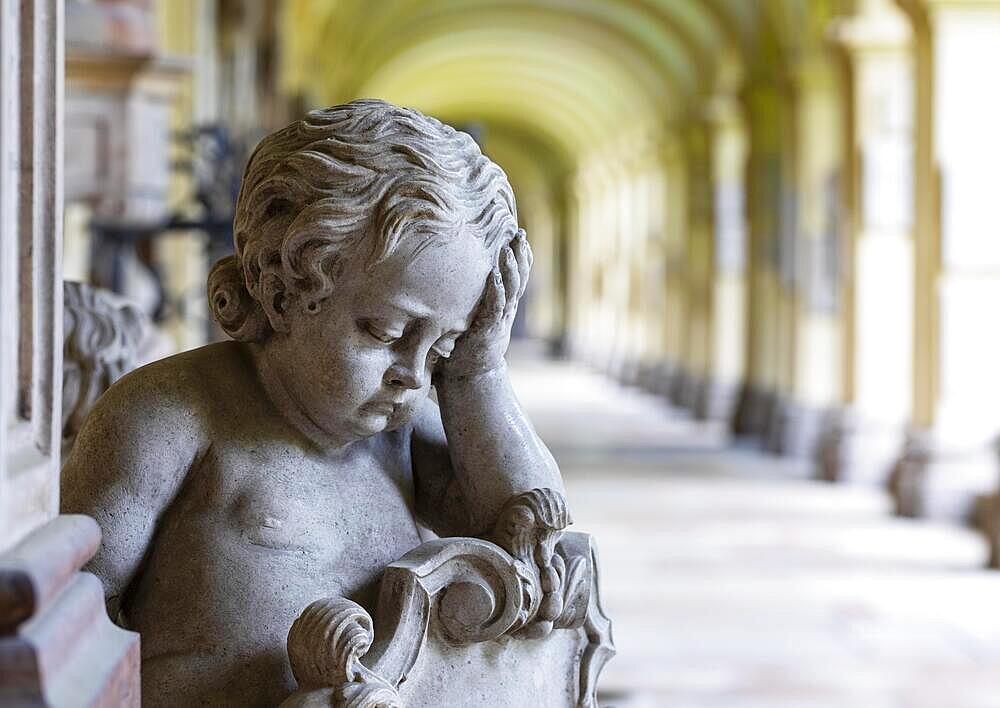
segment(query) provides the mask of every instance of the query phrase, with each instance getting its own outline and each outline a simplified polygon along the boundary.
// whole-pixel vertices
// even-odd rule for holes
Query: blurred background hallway
[[[613,621],[618,655],[606,668],[602,685],[606,705],[622,708],[828,708],[840,705],[873,708],[985,708],[1000,705],[1000,617],[993,609],[1000,587],[1000,577],[982,568],[988,552],[983,538],[970,530],[939,522],[892,518],[890,499],[882,489],[836,486],[810,479],[809,464],[779,459],[748,447],[729,447],[717,427],[695,420],[656,397],[611,381],[588,368],[541,358],[538,348],[523,344],[511,355],[514,385],[533,422],[561,464],[576,527],[594,531],[601,551],[603,602]]]
[[[60,454],[76,429],[69,413],[86,404],[66,341],[78,302],[63,294],[63,282],[78,281],[130,304],[134,331],[107,333],[115,352],[107,382],[131,367],[220,339],[205,302],[207,270],[232,250],[233,209],[243,168],[258,139],[314,109],[369,96],[412,107],[468,132],[508,174],[536,257],[510,354],[519,396],[563,467],[577,528],[594,534],[603,552],[605,597],[619,649],[602,682],[608,705],[733,708],[1000,708],[1000,487],[1000,333],[995,314],[1000,298],[1000,0],[0,0],[0,229],[0,552],[58,514]]]

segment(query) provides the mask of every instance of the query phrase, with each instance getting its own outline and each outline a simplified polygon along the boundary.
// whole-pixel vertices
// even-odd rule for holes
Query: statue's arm
[[[417,492],[418,509],[437,531],[442,524],[448,529],[447,535],[480,534],[492,529],[503,506],[515,495],[537,488],[550,488],[563,493],[563,483],[556,463],[519,405],[508,378],[505,364],[471,376],[438,376],[435,380],[440,408],[429,400],[415,421],[411,447]]]
[[[455,476],[438,405],[428,397],[414,418],[410,446],[416,498],[417,513],[422,522],[440,536],[466,536],[474,532],[467,512],[463,494]]]
[[[442,361],[433,378],[440,405],[440,415],[426,416],[414,427],[413,462],[417,483],[418,507],[421,486],[442,488],[441,480],[447,478],[453,491],[445,499],[460,495],[468,520],[469,532],[477,534],[492,530],[504,505],[516,495],[541,487],[564,493],[558,467],[521,408],[511,387],[504,358],[518,306],[528,281],[533,256],[525,232],[521,231],[499,251],[495,267],[488,277],[471,326],[458,341],[449,359]]]
[[[100,398],[81,429],[61,474],[61,509],[63,513],[81,513],[95,517],[102,530],[102,545],[86,569],[102,579],[110,613],[116,619],[125,593],[146,553],[161,516],[176,494],[199,449],[199,440],[192,423],[192,417],[169,393],[177,384],[160,386],[153,375],[141,370],[120,380]]]

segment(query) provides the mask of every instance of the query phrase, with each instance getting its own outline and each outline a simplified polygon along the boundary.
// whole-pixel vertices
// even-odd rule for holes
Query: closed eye
[[[402,331],[396,331],[377,322],[372,320],[366,320],[361,323],[362,329],[372,337],[381,343],[386,344],[392,344],[402,337]]]
[[[436,362],[442,359],[449,359],[451,352],[450,350],[442,350],[435,347],[430,350],[428,354],[428,359]]]
[[[428,353],[428,366],[432,366],[442,359],[448,359],[452,354],[459,333],[449,333],[438,340],[437,340]]]
[[[448,359],[449,358],[456,345],[456,340],[459,335],[454,333],[450,333],[437,340],[432,348],[432,351],[436,352],[440,358]]]

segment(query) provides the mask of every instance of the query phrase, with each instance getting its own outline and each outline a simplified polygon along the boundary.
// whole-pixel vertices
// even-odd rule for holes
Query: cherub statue
[[[422,114],[371,99],[312,112],[307,117],[262,140],[247,164],[235,214],[235,254],[217,263],[209,275],[208,294],[214,316],[235,341],[217,343],[155,362],[123,377],[100,399],[81,430],[63,472],[63,511],[90,513],[103,528],[103,545],[89,567],[104,583],[110,612],[121,624],[142,634],[142,702],[152,706],[274,706],[297,688],[285,652],[286,636],[300,612],[318,597],[338,596],[372,609],[381,572],[430,536],[495,536],[502,511],[511,499],[540,488],[560,500],[563,486],[556,464],[515,400],[504,362],[514,315],[527,283],[533,256],[524,232],[518,228],[514,196],[502,169],[485,157],[469,136]],[[566,522],[563,508],[551,517]]]

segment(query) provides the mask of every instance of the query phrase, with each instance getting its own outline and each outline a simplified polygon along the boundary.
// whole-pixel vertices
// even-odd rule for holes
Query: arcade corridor
[[[503,198],[456,202],[446,219],[405,236],[465,236],[499,205],[521,250],[510,365],[518,398],[560,464],[576,529],[592,534],[601,552],[601,583],[618,650],[598,680],[603,708],[1000,708],[1000,218],[996,186],[1000,181],[1000,0],[0,0],[0,562],[41,559],[42,597],[90,597],[84,618],[101,631],[77,632],[47,604],[25,614],[21,596],[0,595],[0,638],[41,618],[85,642],[49,635],[49,650],[79,662],[27,681],[69,686],[86,674],[95,695],[137,694],[144,657],[136,635],[84,572],[109,532],[66,506],[66,461],[104,391],[133,368],[227,340],[226,322],[258,331],[240,347],[286,341],[276,319],[297,301],[312,315],[353,300],[340,292],[341,260],[315,261],[308,267],[330,287],[314,298],[292,227],[316,205],[368,192],[328,177],[259,211],[279,225],[248,229],[237,202],[243,173],[262,138],[337,106],[371,98],[423,112],[502,169]],[[401,172],[345,154],[324,164],[376,181],[448,164],[437,147],[418,160],[404,147]],[[350,244],[378,236],[393,191],[376,191],[351,224]],[[342,321],[372,349],[397,358],[403,337],[373,328],[368,314]],[[484,427],[489,442],[508,442],[489,481],[510,473],[520,428],[509,419]],[[522,467],[551,474],[542,485],[517,477],[505,502],[559,485],[545,455]],[[600,665],[603,634],[590,623],[581,657]],[[40,537],[69,550],[57,564],[46,546],[18,556],[22,542]],[[166,508],[105,514],[104,518],[162,522]],[[441,383],[448,351],[426,354],[427,381]],[[269,535],[285,521],[269,511],[245,522]],[[349,339],[325,330],[300,340],[319,349]],[[557,629],[552,566],[544,567],[548,614]],[[594,611],[591,595],[568,595],[563,609]],[[503,514],[457,533],[499,533]],[[465,433],[464,418],[436,439],[451,445]],[[213,272],[231,277],[232,293],[208,286]],[[399,382],[372,367],[373,391]],[[250,230],[273,245],[247,255]],[[435,294],[454,295],[452,280],[435,276]],[[450,326],[444,341],[458,347],[467,328]],[[339,367],[327,366],[317,379],[340,384]],[[148,417],[122,404],[123,417],[145,426]],[[332,235],[319,219],[311,249]],[[362,501],[378,507],[387,495],[365,490]],[[362,153],[386,141],[382,133],[359,143]],[[443,209],[422,186],[412,198]],[[174,423],[155,440],[184,439]],[[234,436],[255,454],[258,435]],[[246,305],[253,318],[218,316]],[[98,436],[131,445],[138,435]],[[562,672],[585,684],[590,671]],[[286,154],[273,169],[300,165]]]
[[[979,534],[949,524],[892,518],[888,497],[879,489],[830,485],[809,479],[810,465],[725,444],[720,430],[687,419],[647,394],[625,388],[579,365],[546,361],[524,346],[512,356],[515,387],[531,418],[561,464],[577,529],[593,532],[600,542],[605,607],[613,618],[618,655],[607,667],[602,687],[607,705],[619,708],[991,708],[1000,704],[1000,618],[993,609],[1000,592],[1000,576],[981,569],[987,549]]]

